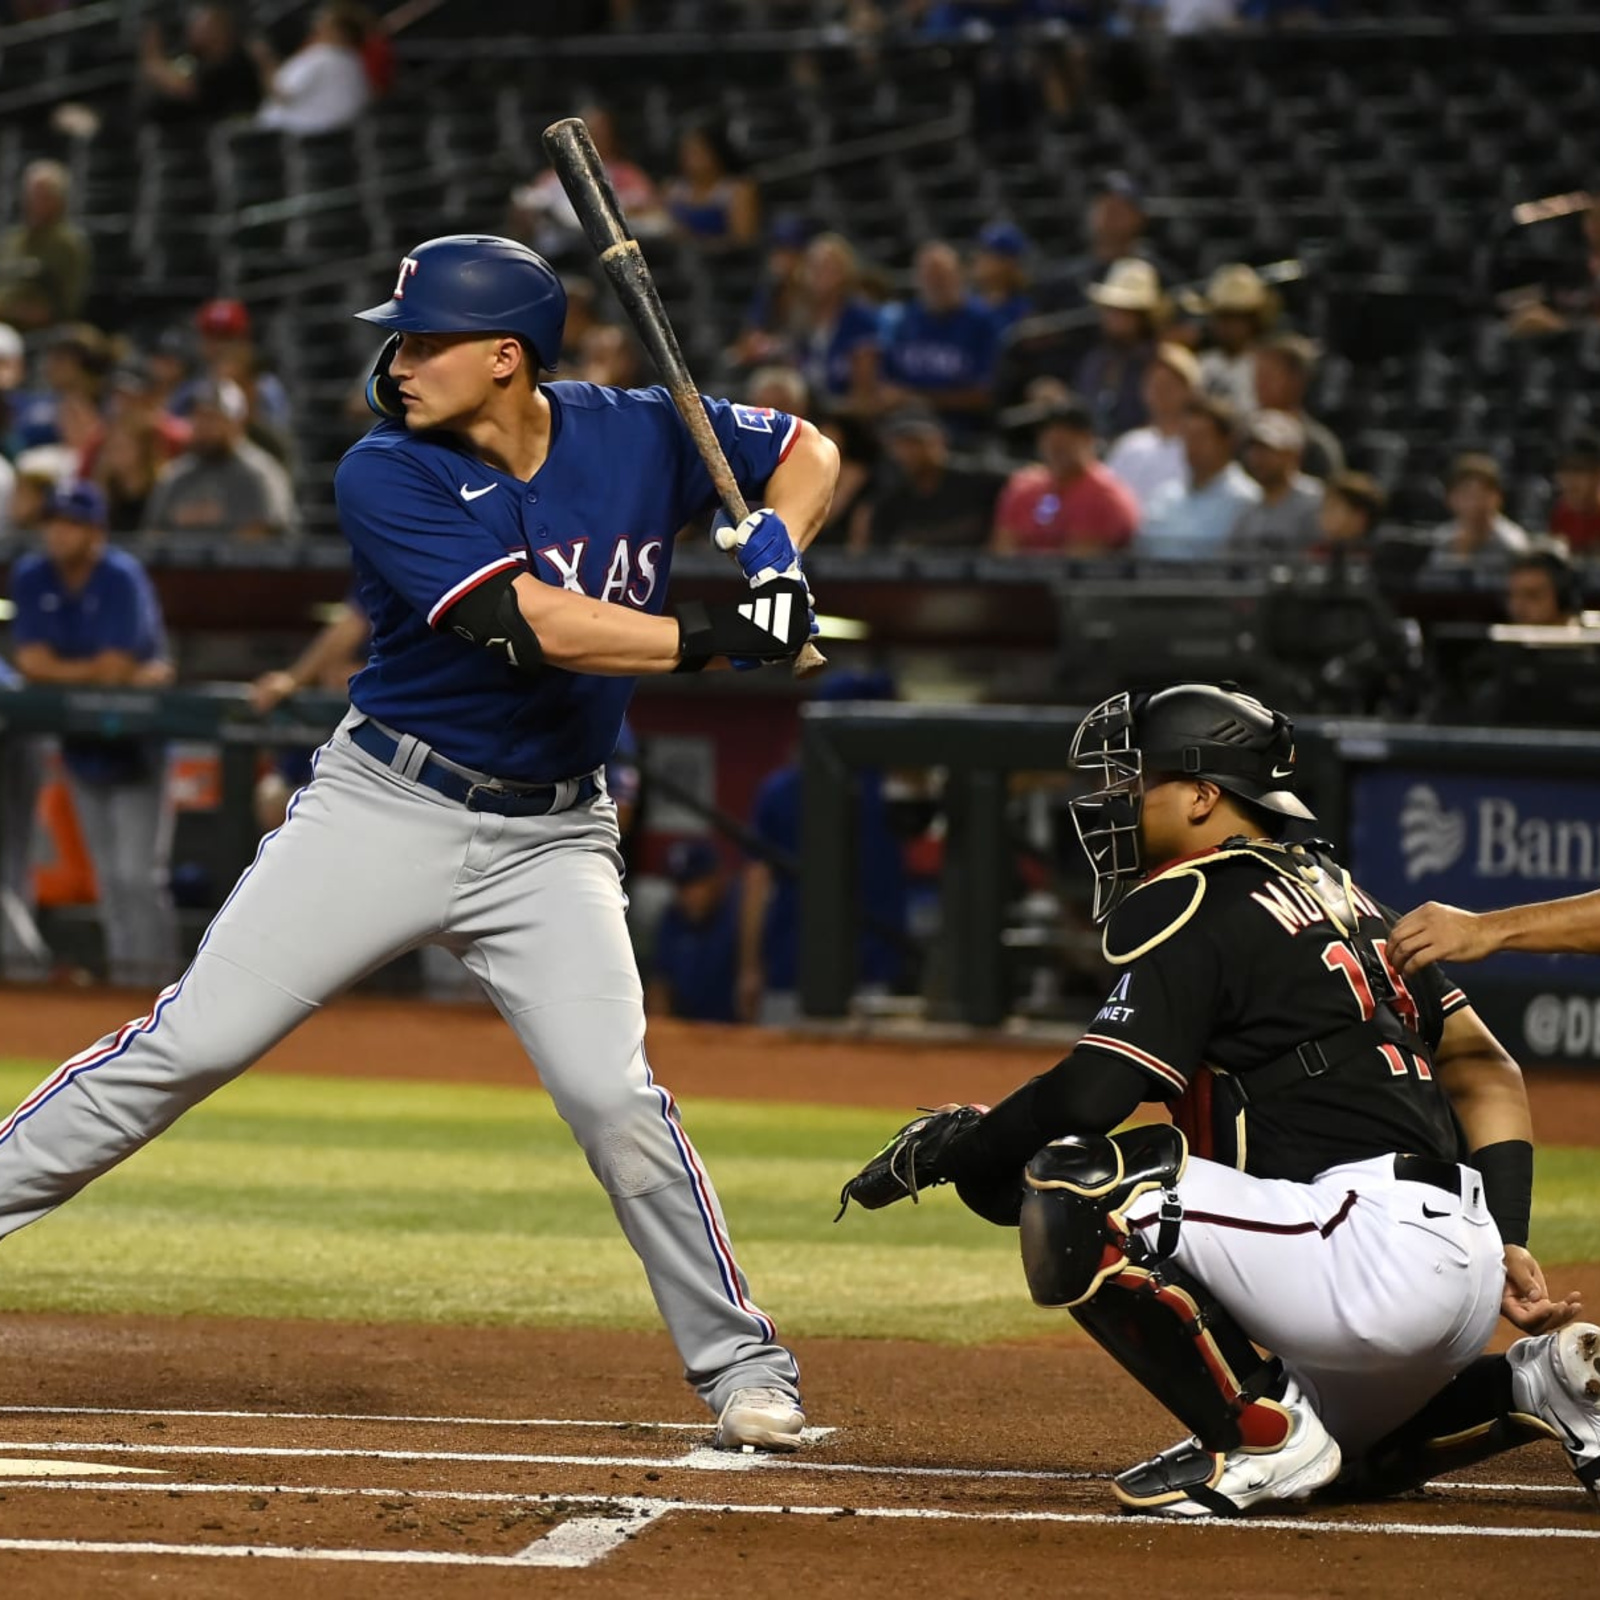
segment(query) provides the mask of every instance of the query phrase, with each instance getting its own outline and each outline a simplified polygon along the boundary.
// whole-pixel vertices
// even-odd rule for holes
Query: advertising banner
[[[1356,767],[1350,781],[1350,833],[1345,857],[1358,883],[1377,899],[1400,910],[1431,899],[1478,911],[1600,890],[1600,772],[1593,778],[1536,778],[1495,773]],[[1503,955],[1453,974],[1503,1041],[1522,1060],[1600,1064],[1600,957]]]

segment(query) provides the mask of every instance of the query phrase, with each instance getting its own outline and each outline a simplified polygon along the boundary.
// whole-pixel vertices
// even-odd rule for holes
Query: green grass
[[[659,1326],[640,1271],[578,1150],[544,1096],[530,1090],[247,1074],[50,1218],[6,1241],[0,1260],[0,1308],[646,1328]],[[972,1217],[948,1190],[871,1215],[854,1210],[835,1228],[837,1187],[880,1143],[904,1113],[705,1101],[687,1105],[686,1120],[713,1174],[758,1299],[793,1336],[844,1335],[976,1342],[1067,1332],[1066,1319],[1031,1307],[1022,1283],[1014,1235]],[[1600,1152],[1558,1149],[1542,1152],[1533,1248],[1548,1262],[1600,1259],[1600,1224],[1591,1199],[1600,1183]],[[0,1103],[14,1105],[45,1073],[43,1064],[0,1062]]]

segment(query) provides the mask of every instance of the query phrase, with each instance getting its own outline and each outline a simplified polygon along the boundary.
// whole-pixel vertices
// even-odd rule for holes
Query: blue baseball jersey
[[[360,605],[372,622],[371,659],[351,683],[351,702],[370,717],[423,740],[456,763],[514,782],[551,782],[600,768],[615,747],[635,680],[547,668],[532,680],[438,624],[452,605],[495,574],[527,572],[552,585],[655,615],[663,611],[675,535],[717,503],[709,476],[665,388],[625,390],[561,381],[544,389],[551,405],[551,437],[546,460],[531,480],[522,480],[482,462],[448,434],[411,434],[401,422],[381,422],[343,456],[334,481],[340,523],[352,546]],[[707,413],[739,484],[752,504],[799,434],[799,421],[783,413],[705,398]]]
[[[819,396],[844,397],[852,387],[855,352],[864,346],[878,346],[880,333],[878,315],[864,299],[845,303],[835,323],[816,331],[803,342],[799,354],[799,363],[813,392]]]
[[[19,559],[11,578],[11,597],[16,608],[12,628],[13,645],[44,644],[65,660],[86,660],[110,650],[125,652],[141,663],[161,658],[166,652],[166,637],[157,594],[141,562],[123,550],[109,547],[83,586],[75,592],[66,585],[54,563],[40,553]],[[75,736],[62,739],[62,757],[69,770],[86,782],[132,781],[147,775],[160,745],[146,741]]]
[[[933,313],[916,300],[897,307],[885,315],[884,373],[890,381],[920,390],[948,390],[984,385],[992,379],[999,351],[1000,331],[992,312],[977,299],[970,299],[949,312]]]
[[[691,921],[674,901],[666,909],[657,928],[654,951],[655,974],[669,986],[673,1016],[692,1021],[735,1022],[738,1018],[736,1002],[740,898],[737,888],[730,888],[710,915],[702,922]]]

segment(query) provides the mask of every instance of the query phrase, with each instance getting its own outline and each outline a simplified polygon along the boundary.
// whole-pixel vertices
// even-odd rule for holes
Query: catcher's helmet
[[[423,242],[403,259],[390,300],[356,314],[361,320],[398,333],[468,332],[514,335],[530,347],[544,369],[554,371],[559,356],[566,314],[566,293],[558,275],[540,255],[512,239],[484,235],[452,235]]]
[[[1297,819],[1314,820],[1313,812],[1292,792],[1295,756],[1292,721],[1231,686],[1184,684],[1146,696],[1115,695],[1090,712],[1075,733],[1070,757],[1073,768],[1102,777],[1102,787],[1070,801],[1075,826],[1097,876],[1093,916],[1098,923],[1108,916],[1143,870],[1139,830],[1146,777],[1192,777],[1206,780],[1261,809]]]

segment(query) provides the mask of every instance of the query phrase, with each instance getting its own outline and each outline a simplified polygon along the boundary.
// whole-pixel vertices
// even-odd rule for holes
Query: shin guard
[[[1284,1372],[1278,1360],[1264,1357],[1203,1285],[1165,1258],[1175,1249],[1182,1214],[1175,1188],[1188,1157],[1183,1134],[1169,1125],[1151,1125],[1110,1136],[1062,1139],[1039,1152],[1027,1167],[1021,1222],[1022,1254],[1031,1292],[1037,1304],[1067,1306],[1092,1337],[1193,1432],[1207,1451],[1276,1450],[1289,1435],[1289,1415],[1277,1401],[1284,1394]],[[1154,1188],[1165,1195],[1153,1241],[1134,1237],[1125,1216],[1133,1201]]]

